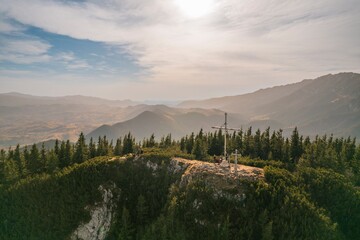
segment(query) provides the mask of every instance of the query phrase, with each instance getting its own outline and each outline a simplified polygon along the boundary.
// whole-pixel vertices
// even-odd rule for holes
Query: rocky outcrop
[[[246,197],[244,190],[240,182],[243,180],[250,181],[257,181],[264,177],[263,169],[241,165],[237,165],[236,170],[234,164],[217,164],[194,160],[189,160],[181,158],[175,158],[165,161],[150,160],[138,156],[133,161],[140,166],[150,170],[153,176],[160,176],[160,174],[167,174],[175,177],[176,184],[181,188],[185,189],[196,181],[200,181],[206,184],[206,186],[212,189],[212,194],[208,196],[215,201],[227,199],[231,201],[235,201],[241,203]],[[86,208],[90,211],[91,219],[88,223],[81,224],[73,233],[70,238],[74,240],[78,239],[91,240],[103,240],[109,231],[113,220],[116,206],[116,198],[114,192],[116,188],[115,184],[110,187],[99,186],[99,190],[102,194],[102,201],[94,206]],[[206,207],[203,203],[204,199],[195,199],[192,205],[193,211],[202,211]],[[204,226],[207,224],[207,219],[194,219],[195,223]]]
[[[91,220],[87,223],[81,224],[73,233],[69,239],[76,240],[103,240],[106,236],[110,229],[112,221],[114,217],[114,210],[116,207],[116,203],[114,200],[115,197],[112,191],[116,188],[115,183],[112,187],[106,188],[104,186],[100,185],[98,189],[102,194],[102,202],[98,203],[91,207],[87,207],[87,209],[90,209]]]
[[[260,179],[264,178],[264,172],[262,168],[260,168],[242,165],[237,164],[236,169],[234,164],[217,164],[206,162],[199,161],[195,160],[187,160],[179,158],[175,158],[171,159],[179,164],[179,165],[186,166],[186,170],[182,176],[180,185],[185,185],[194,178],[200,178],[210,184],[216,187],[218,184],[221,189],[238,180],[243,180],[256,181]]]

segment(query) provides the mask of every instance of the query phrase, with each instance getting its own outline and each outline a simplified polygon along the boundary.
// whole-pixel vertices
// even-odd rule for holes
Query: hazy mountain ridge
[[[297,90],[310,83],[311,80],[304,80],[301,82],[281,86],[277,86],[269,88],[263,89],[258,90],[254,92],[235,96],[229,96],[217,98],[208,99],[204,100],[193,100],[185,101],[179,104],[178,107],[185,108],[203,108],[207,109],[215,108],[220,109],[231,112],[240,112],[245,115],[253,114],[255,109],[260,106],[265,102],[273,101],[280,98],[288,95]]]
[[[75,95],[56,97],[40,96],[36,96],[14,92],[9,92],[11,93],[6,93],[0,94],[0,106],[17,106],[40,105],[44,105],[63,104],[67,105],[68,104],[91,105],[107,105],[111,106],[124,107],[137,105],[140,103],[129,100],[109,100],[101,98],[88,96]]]
[[[112,125],[104,125],[91,132],[86,136],[88,139],[92,136],[95,140],[100,136],[106,135],[108,139],[116,140],[118,138],[123,136],[129,132],[139,140],[150,137],[154,133],[157,139],[170,133],[174,139],[178,139],[183,136],[192,132],[196,132],[201,128],[206,131],[210,131],[212,126],[222,124],[224,120],[224,115],[223,111],[213,110],[206,111],[197,109],[169,109],[172,111],[165,112],[164,110],[154,109],[149,108],[149,110],[143,112],[134,118],[129,120]],[[228,119],[232,122],[238,124],[239,128],[241,124],[240,118],[232,116]]]
[[[221,110],[233,113],[242,113],[247,119],[248,125],[255,121],[258,126],[263,128],[269,126],[269,122],[276,122],[277,127],[290,128],[297,126],[306,134],[312,135],[315,134],[333,133],[342,136],[350,135],[355,136],[360,136],[359,126],[360,112],[360,74],[354,73],[340,73],[335,75],[330,74],[311,80],[305,80],[301,82],[288,85],[270,88],[257,91],[253,93],[230,97],[211,99],[200,101],[187,101],[180,104],[181,107],[196,107],[211,108],[214,102]]]
[[[28,144],[56,138],[75,140],[81,131],[95,138],[99,136],[107,135],[110,139],[115,139],[131,131],[136,138],[140,140],[154,133],[157,138],[170,133],[175,138],[180,137],[202,128],[206,131],[211,130],[211,126],[224,124],[223,115],[225,111],[229,113],[229,124],[235,128],[253,126],[253,129],[270,127],[275,130],[280,128],[284,129],[284,134],[289,134],[296,125],[303,134],[312,136],[333,133],[337,136],[347,136],[360,137],[360,74],[354,73],[340,73],[327,75],[311,80],[304,80],[297,83],[269,88],[246,94],[198,101],[186,101],[175,107],[171,107],[164,105],[149,105],[143,104],[133,105],[131,100],[127,106],[121,107],[126,101],[115,101],[83,96],[71,96],[55,98],[49,97],[39,97],[15,93],[0,94],[0,146],[6,147],[17,144]]]

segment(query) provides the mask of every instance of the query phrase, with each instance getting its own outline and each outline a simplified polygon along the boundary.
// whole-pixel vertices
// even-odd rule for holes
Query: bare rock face
[[[90,212],[91,216],[91,220],[87,223],[81,224],[73,233],[70,237],[70,239],[75,240],[103,240],[106,236],[110,229],[112,221],[114,217],[114,208],[116,208],[116,203],[114,202],[114,198],[112,190],[116,187],[114,183],[114,186],[110,188],[106,188],[100,185],[98,189],[102,194],[102,202],[98,203],[93,207],[92,206]]]
[[[181,185],[183,186],[188,184],[194,178],[200,178],[207,182],[210,185],[215,186],[213,187],[219,186],[219,188],[225,188],[233,183],[238,179],[243,179],[251,181],[256,181],[260,179],[264,178],[264,172],[262,168],[247,166],[238,164],[235,169],[235,164],[228,164],[227,162],[219,164],[212,163],[199,161],[195,160],[187,160],[179,158],[173,158],[172,161],[177,162],[187,167],[181,178],[180,186]]]

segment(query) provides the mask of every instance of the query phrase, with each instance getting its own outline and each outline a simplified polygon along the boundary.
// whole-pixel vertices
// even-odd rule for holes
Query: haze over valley
[[[88,137],[97,138],[104,135],[113,140],[130,132],[140,141],[154,133],[158,139],[170,133],[176,139],[202,128],[206,131],[211,131],[211,126],[222,125],[224,112],[229,112],[229,122],[233,127],[246,129],[250,126],[262,129],[269,127],[273,130],[283,129],[285,134],[290,134],[296,125],[303,134],[311,136],[332,133],[336,136],[346,136],[360,137],[360,74],[354,73],[341,73],[332,75],[326,75],[313,80],[305,80],[292,84],[263,89],[251,93],[235,96],[228,96],[206,100],[184,101],[175,106],[157,105],[148,105],[128,100],[107,100],[98,98],[81,96],[53,97],[40,97],[14,93],[0,94],[0,145],[4,147],[14,146],[18,143],[24,145],[54,139],[75,141],[80,132],[84,132]]]

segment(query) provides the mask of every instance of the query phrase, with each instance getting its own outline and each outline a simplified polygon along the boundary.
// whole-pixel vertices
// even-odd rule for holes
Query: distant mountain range
[[[103,105],[121,107],[132,106],[137,105],[140,103],[129,100],[109,100],[95,97],[83,96],[79,95],[56,97],[52,97],[36,96],[14,92],[6,93],[0,94],[0,106],[6,106],[10,107],[36,105],[52,105],[56,104],[63,105],[73,104],[84,105]]]
[[[139,104],[129,100],[119,101],[106,100],[99,98],[80,96],[50,97],[40,97],[17,93],[0,94],[0,146],[7,147],[18,143],[25,144],[57,138],[62,139],[69,139],[73,141],[76,139],[80,131],[88,132],[105,123],[114,123],[132,118],[141,112],[141,105],[132,111],[132,106]]]
[[[284,129],[285,134],[289,134],[296,125],[302,134],[312,136],[333,133],[337,136],[347,136],[360,137],[360,74],[354,73],[340,73],[333,75],[329,74],[312,80],[304,80],[297,83],[269,88],[242,95],[183,102],[174,107],[162,105],[149,105],[136,103],[130,100],[114,101],[91,97],[77,96],[55,97],[40,97],[14,93],[0,94],[0,147],[18,144],[27,144],[57,138],[75,141],[81,130],[89,137],[96,137],[105,135],[110,139],[115,139],[122,136],[130,131],[139,141],[153,133],[158,137],[171,133],[174,139],[202,128],[206,131],[210,130],[212,125],[221,125],[224,121],[223,116],[225,111],[229,113],[229,122],[231,126],[246,128],[250,126],[263,129],[269,126],[273,129]]]
[[[178,107],[187,108],[193,107],[208,109],[216,108],[227,112],[240,114],[246,119],[247,125],[263,128],[269,126],[273,126],[276,128],[293,129],[296,125],[304,135],[311,135],[318,134],[333,133],[338,136],[348,136],[348,135],[360,137],[360,74],[354,73],[340,73],[333,75],[329,74],[313,80],[305,80],[298,83],[259,90],[253,93],[236,96],[209,99],[200,101],[186,101],[179,104]]]
[[[112,125],[104,125],[96,129],[87,135],[88,140],[91,137],[96,138],[105,135],[110,139],[114,139],[114,140],[120,136],[123,136],[129,132],[139,140],[150,137],[154,133],[157,139],[170,133],[175,140],[192,132],[198,132],[201,128],[205,131],[210,131],[212,126],[221,125],[224,121],[224,112],[217,110],[187,109],[164,109],[164,107],[153,110],[148,110],[143,112],[134,118],[129,120]],[[236,123],[240,126],[241,120],[235,116],[231,116],[229,121]]]

